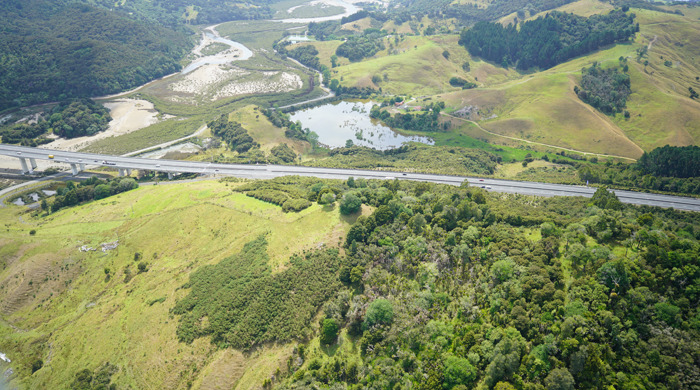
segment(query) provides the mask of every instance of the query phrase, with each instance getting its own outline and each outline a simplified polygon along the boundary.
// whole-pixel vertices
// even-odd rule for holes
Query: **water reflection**
[[[342,101],[294,112],[290,116],[291,121],[300,121],[303,127],[315,132],[319,135],[319,142],[332,148],[341,147],[346,145],[347,140],[352,140],[354,145],[368,146],[379,150],[383,150],[400,147],[403,143],[413,141],[428,144],[434,144],[430,138],[418,136],[405,136],[397,133],[377,120],[371,119],[369,113],[374,102],[346,101]]]

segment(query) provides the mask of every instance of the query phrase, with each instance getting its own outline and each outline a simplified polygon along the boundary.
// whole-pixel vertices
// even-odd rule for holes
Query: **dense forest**
[[[51,140],[43,136],[48,132],[51,132],[62,137],[69,138],[92,135],[107,129],[111,116],[108,109],[90,99],[76,99],[61,102],[45,114],[39,117],[36,123],[29,124],[24,122],[11,125],[0,129],[0,136],[3,143],[19,143],[23,145],[34,146]]]
[[[315,39],[320,41],[329,40],[338,38],[333,34],[339,30],[341,24],[337,21],[326,21],[322,22],[312,22],[308,24],[308,30],[310,35],[314,36]]]
[[[301,341],[285,368],[261,384],[284,389],[334,388],[499,389],[639,389],[699,388],[700,384],[700,316],[698,312],[700,267],[700,221],[697,213],[624,205],[603,187],[591,199],[558,197],[544,199],[518,195],[491,195],[478,188],[442,186],[416,182],[349,180],[343,182],[306,178],[279,178],[266,183],[281,193],[304,195],[309,199],[342,197],[340,208],[367,204],[373,213],[359,217],[346,236],[343,254],[327,249],[312,250],[293,258],[288,269],[272,275],[267,267],[264,236],[253,240],[239,254],[195,272],[185,287],[191,292],[172,309],[181,318],[177,336],[186,343],[207,334],[215,344],[247,349],[269,341]],[[307,325],[318,307],[322,312],[317,334]],[[311,340],[316,336],[321,343],[314,348]]]
[[[679,147],[666,145],[666,146],[652,150],[651,152],[645,152],[637,162],[637,167],[646,174],[652,174],[658,176],[667,176],[679,178],[687,178],[700,176],[700,147],[696,146],[689,146]]]
[[[634,14],[629,15],[618,9],[604,15],[593,15],[587,18],[562,12],[552,12],[543,17],[520,24],[518,29],[514,24],[504,27],[499,23],[479,22],[471,28],[462,31],[459,42],[467,48],[472,55],[478,56],[506,67],[513,66],[523,70],[535,67],[546,69],[577,56],[589,53],[607,44],[626,41],[638,31],[638,26],[634,22]]]
[[[70,181],[59,187],[58,187],[56,196],[52,202],[42,201],[41,208],[47,212],[55,212],[63,208],[77,205],[84,202],[101,199],[137,188],[139,184],[132,178],[120,178],[109,180],[103,180],[93,176],[90,179],[77,183]]]
[[[451,18],[455,18],[464,25],[469,25],[481,21],[492,21],[516,12],[521,20],[540,12],[550,10],[574,1],[572,0],[494,0],[489,2],[488,7],[484,7],[472,2],[456,2],[449,0],[394,0],[387,12],[388,17],[399,23],[409,21],[415,18],[419,20],[424,16]]]
[[[297,47],[291,50],[286,51],[286,45],[281,45],[278,50],[279,52],[295,59],[304,65],[312,68],[318,70],[322,69],[323,66],[320,62],[320,60],[317,55],[319,54],[318,50],[312,45],[306,45]],[[280,51],[283,47],[285,50]]]
[[[446,130],[449,123],[439,124],[440,111],[445,107],[444,102],[432,104],[422,108],[423,112],[418,114],[404,113],[397,113],[392,116],[388,111],[381,109],[378,105],[373,106],[370,112],[370,117],[381,120],[390,127],[415,131],[430,132],[434,132],[442,130]]]
[[[365,29],[362,35],[348,37],[346,41],[339,46],[336,51],[336,55],[345,57],[354,62],[373,56],[379,51],[385,49],[382,38],[386,36],[386,32],[375,29]]]
[[[268,6],[275,1],[267,0],[253,0],[244,2],[221,0],[131,0],[125,1],[99,0],[59,0],[55,2],[65,3],[78,2],[91,5],[118,12],[140,20],[150,21],[174,28],[181,26],[183,22],[193,24],[209,24],[220,23],[233,20],[246,20],[272,18],[274,11]]]
[[[228,146],[230,150],[234,150],[240,153],[246,152],[253,148],[259,147],[258,143],[254,141],[247,131],[240,123],[228,120],[228,115],[221,115],[219,118],[208,123],[208,126],[211,130],[213,134],[223,139],[223,140]]]
[[[0,75],[0,110],[12,107],[79,97],[89,97],[122,91],[142,84],[153,79],[178,71],[180,67],[178,62],[191,46],[191,38],[182,33],[150,23],[135,21],[123,15],[86,5],[63,5],[45,0],[11,0],[0,3],[0,25],[2,29],[0,36],[0,67],[3,71]]]
[[[338,251],[320,251],[290,259],[290,269],[273,274],[268,266],[267,243],[263,235],[245,245],[241,252],[225,259],[217,264],[203,267],[192,274],[189,282],[184,287],[190,289],[190,293],[176,304],[172,312],[181,316],[177,334],[181,341],[190,342],[199,337],[211,335],[211,342],[221,347],[230,347],[247,350],[261,343],[302,338],[308,333],[307,326],[317,309],[340,285],[336,276],[338,265]],[[206,323],[200,320],[205,317],[209,319]]]
[[[604,69],[597,63],[593,63],[590,67],[582,69],[581,87],[575,86],[574,91],[581,100],[606,114],[613,114],[622,112],[626,106],[626,101],[631,92],[630,76],[626,73],[627,69],[626,59],[621,58],[620,63],[622,70],[621,72],[615,67]],[[627,111],[626,116],[630,117]]]
[[[288,138],[294,138],[302,140],[307,140],[308,135],[310,132],[308,128],[303,128],[299,121],[293,122],[289,119],[289,115],[278,110],[266,109],[260,109],[261,113],[266,116],[275,127],[281,128],[285,128],[285,136]]]
[[[578,168],[578,174],[583,181],[623,187],[689,194],[700,195],[700,148],[696,146],[677,147],[667,145],[643,154],[636,164],[616,164],[608,163],[604,165],[598,164],[581,164]]]

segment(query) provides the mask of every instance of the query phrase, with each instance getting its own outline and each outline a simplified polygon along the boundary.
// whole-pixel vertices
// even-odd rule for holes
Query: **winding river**
[[[202,42],[192,51],[199,54],[207,46],[212,43],[222,43],[227,45],[231,48],[220,53],[199,58],[192,62],[181,71],[183,75],[191,72],[204,65],[213,64],[224,64],[238,60],[247,60],[253,56],[253,52],[243,44],[221,37],[215,28],[219,25],[215,25],[206,28],[203,34]]]
[[[185,74],[189,73],[204,65],[213,64],[226,64],[234,61],[247,60],[253,56],[253,52],[243,44],[221,37],[216,30],[217,24],[206,28],[198,46],[193,49],[193,53],[197,55],[201,55],[201,50],[210,44],[216,42],[228,45],[231,48],[221,53],[208,56],[203,56],[195,60],[184,68],[180,73]],[[320,22],[332,20],[337,20],[355,13],[362,9],[353,4],[342,0],[324,0],[320,1],[310,1],[301,5],[311,5],[321,3],[333,6],[337,6],[345,8],[345,13],[325,17],[305,18],[269,19],[268,22],[291,23],[301,23]]]

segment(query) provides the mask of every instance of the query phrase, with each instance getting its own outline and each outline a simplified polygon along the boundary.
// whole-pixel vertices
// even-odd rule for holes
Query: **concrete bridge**
[[[395,179],[421,181],[454,185],[460,185],[466,181],[472,186],[477,186],[489,191],[541,196],[578,196],[591,197],[597,189],[591,187],[471,177],[402,172],[278,165],[227,164],[127,157],[63,151],[0,144],[0,154],[17,158],[24,172],[29,173],[36,169],[36,160],[40,159],[52,161],[69,165],[75,176],[87,166],[96,166],[117,169],[122,176],[130,174],[133,169],[167,172],[170,177],[175,173],[194,173],[206,175],[223,175],[254,179],[266,179],[288,175],[311,176],[320,178],[345,180],[350,177],[370,179],[391,180]],[[685,197],[618,190],[613,191],[623,203],[667,207],[691,211],[700,211],[700,199]]]

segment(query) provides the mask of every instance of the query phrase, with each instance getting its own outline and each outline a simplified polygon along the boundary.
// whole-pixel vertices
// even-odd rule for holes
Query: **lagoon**
[[[376,102],[350,101],[340,101],[294,112],[290,114],[290,119],[295,122],[299,120],[304,128],[308,128],[318,134],[320,143],[332,148],[344,147],[347,140],[352,140],[354,145],[366,146],[381,150],[396,148],[407,142],[419,142],[427,144],[434,144],[430,138],[418,136],[405,136],[394,131],[389,127],[383,124],[379,120],[371,119],[369,115],[371,108]]]

